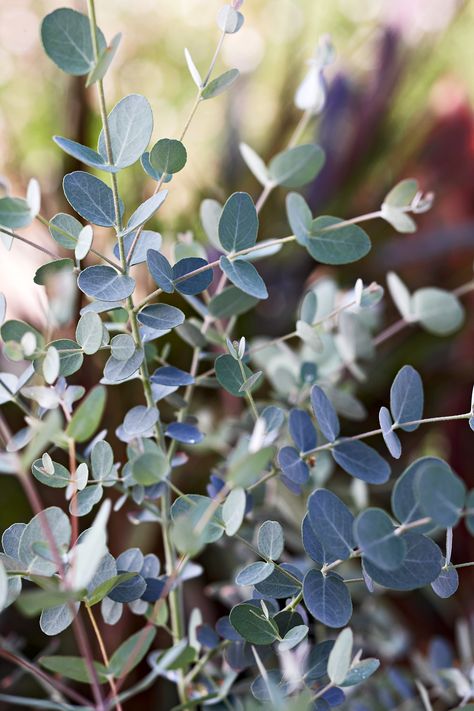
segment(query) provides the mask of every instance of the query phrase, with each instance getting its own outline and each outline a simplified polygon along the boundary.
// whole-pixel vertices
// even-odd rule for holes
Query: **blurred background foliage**
[[[328,273],[349,289],[358,277],[383,283],[387,271],[396,270],[411,289],[437,285],[451,290],[471,279],[474,253],[474,2],[454,0],[246,0],[244,30],[225,41],[219,68],[239,67],[242,77],[229,93],[201,106],[187,137],[188,165],[177,178],[154,227],[162,232],[166,244],[192,230],[198,240],[205,240],[198,213],[202,198],[224,199],[235,190],[248,190],[256,199],[260,189],[239,155],[238,144],[245,140],[267,160],[285,146],[300,116],[292,99],[321,33],[330,33],[338,56],[328,72],[329,93],[326,108],[306,138],[320,142],[327,152],[327,165],[305,194],[315,213],[350,217],[377,209],[389,188],[403,177],[417,177],[423,190],[437,194],[433,210],[417,218],[419,232],[402,237],[380,220],[366,226],[375,246],[367,259],[340,269],[317,266],[298,249],[289,249],[262,263],[271,298],[241,320],[237,335],[281,335],[293,330],[295,308],[306,284]],[[43,191],[43,215],[69,210],[60,188],[63,173],[81,167],[56,147],[50,137],[56,133],[95,146],[99,128],[94,91],[85,91],[82,80],[64,76],[45,56],[38,37],[41,17],[61,5],[57,0],[0,1],[0,172],[11,181],[14,194],[23,194],[29,177],[38,177]],[[98,0],[98,21],[107,37],[123,32],[121,47],[105,82],[109,107],[127,93],[143,93],[150,100],[155,116],[154,138],[178,136],[193,100],[195,89],[184,62],[183,48],[188,46],[198,67],[207,67],[218,37],[214,19],[221,0]],[[466,295],[467,322],[455,338],[440,339],[414,328],[407,329],[383,345],[376,362],[356,391],[371,414],[366,422],[351,424],[354,432],[371,429],[397,368],[408,362],[421,371],[427,390],[426,416],[465,412],[472,383],[474,348],[473,298]],[[368,599],[358,622],[367,626],[386,661],[406,661],[414,649],[425,650],[428,638],[438,634],[454,637],[454,620],[474,615],[471,568],[462,572],[460,593],[444,602],[418,592],[381,602]],[[42,288],[32,284],[32,275],[43,258],[15,242],[11,255],[0,254],[0,289],[6,293],[10,317],[24,317],[36,324],[44,322]],[[462,423],[445,423],[441,427],[423,428],[409,436],[403,461],[393,467],[398,475],[409,461],[426,453],[444,455],[471,488],[474,484],[472,435]],[[205,559],[206,577],[187,584],[187,605],[199,605],[210,623],[223,611],[211,594],[230,568],[224,548],[213,547]],[[159,534],[155,525],[125,528],[119,516],[111,524],[111,547],[114,554],[134,544],[159,553]],[[30,516],[17,483],[7,480],[1,485],[0,528]],[[276,190],[261,214],[261,239],[288,235],[282,191]],[[126,409],[140,400],[139,390],[133,383],[110,393],[106,427],[113,433]],[[120,191],[131,209],[154,190],[137,163],[121,180]],[[241,402],[201,390],[199,407],[209,410],[209,422],[215,426],[222,412],[238,414]],[[1,619],[1,633],[28,634],[33,656],[42,646],[41,635],[32,636],[33,626],[11,609]],[[192,491],[205,487],[213,460],[203,457],[183,469],[181,487],[192,474]],[[472,539],[459,532],[453,559],[461,561],[473,560]],[[134,628],[135,620],[125,616],[116,627],[106,630],[111,646]],[[76,378],[89,388],[100,376],[100,363],[83,369]],[[190,351],[179,341],[173,343],[176,364],[187,368]],[[24,232],[32,240],[47,242],[44,228],[39,224]],[[399,318],[387,297],[383,319],[387,325]],[[111,251],[110,234],[96,229],[96,240]],[[299,508],[301,503],[286,496],[282,506]],[[78,0],[67,5],[84,12],[86,3]],[[45,503],[55,503],[54,492],[48,490]]]

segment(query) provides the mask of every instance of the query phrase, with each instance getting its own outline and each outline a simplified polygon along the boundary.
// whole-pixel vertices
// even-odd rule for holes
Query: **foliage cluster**
[[[345,437],[340,418],[359,421],[367,415],[353,388],[373,362],[377,346],[406,325],[416,325],[440,337],[459,329],[465,316],[460,297],[474,287],[472,281],[451,293],[429,285],[412,293],[395,272],[387,275],[388,290],[400,313],[400,321],[376,336],[384,288],[358,280],[350,292],[339,290],[333,278],[321,278],[302,296],[293,331],[272,340],[262,337],[250,343],[239,332],[238,317],[269,296],[266,284],[255,264],[294,243],[320,264],[339,266],[365,258],[372,244],[361,223],[381,218],[402,234],[416,230],[414,216],[431,208],[432,196],[422,194],[415,179],[396,184],[377,211],[351,219],[313,214],[299,190],[314,180],[325,163],[324,151],[312,142],[301,143],[311,122],[325,107],[325,68],[333,61],[333,46],[324,37],[294,98],[302,116],[288,147],[266,164],[250,146],[241,144],[242,158],[263,188],[258,199],[237,191],[223,204],[206,198],[200,210],[209,249],[194,240],[165,246],[161,234],[146,227],[165,203],[187,161],[186,133],[199,105],[229,90],[239,76],[236,68],[213,77],[223,40],[243,27],[242,0],[224,6],[218,14],[219,42],[207,73],[201,74],[187,49],[185,57],[197,96],[179,138],[161,137],[152,146],[153,114],[145,96],[126,95],[107,113],[103,81],[120,43],[120,34],[108,41],[97,26],[93,0],[88,0],[88,16],[66,7],[53,11],[42,22],[41,35],[46,54],[64,73],[86,77],[86,86],[97,90],[102,122],[96,150],[56,135],[55,144],[88,168],[64,176],[63,194],[78,217],[61,212],[48,219],[42,215],[40,186],[32,178],[25,197],[0,197],[0,237],[8,251],[15,239],[29,241],[18,232],[36,219],[47,226],[56,249],[70,253],[69,257],[33,244],[53,258],[37,270],[34,281],[48,294],[50,331],[43,333],[25,321],[5,319],[6,301],[0,294],[0,333],[5,357],[19,366],[0,375],[0,404],[21,410],[25,425],[13,435],[2,418],[1,472],[18,476],[35,515],[4,530],[0,558],[0,606],[16,604],[24,615],[37,616],[44,635],[56,636],[72,625],[79,656],[43,655],[36,666],[8,644],[0,654],[35,676],[43,690],[37,700],[0,694],[9,703],[49,709],[118,709],[163,677],[176,684],[180,709],[210,705],[226,708],[328,709],[346,704],[359,711],[380,707],[384,698],[365,699],[363,683],[379,669],[379,659],[363,656],[365,640],[351,631],[354,586],[364,584],[367,594],[430,587],[441,599],[456,594],[459,566],[451,561],[453,530],[462,522],[474,536],[474,495],[445,460],[432,456],[417,458],[403,472],[396,468],[405,436],[425,423],[460,419],[474,430],[473,402],[466,397],[465,413],[424,417],[423,378],[409,363],[397,373],[379,415],[380,428]],[[211,626],[197,609],[185,620],[182,593],[184,582],[203,573],[195,557],[219,541],[245,550],[231,585],[229,613]],[[131,547],[114,557],[107,548],[107,523],[132,503],[134,523],[154,522],[161,530],[165,560]],[[193,396],[199,387],[213,397],[217,388],[245,403],[240,419],[229,418],[211,432],[193,411]],[[432,674],[451,706],[469,701],[473,694],[470,678],[454,665],[444,649],[432,651]],[[301,503],[301,540],[288,540],[281,522],[265,518],[265,496],[274,484]],[[259,240],[259,214],[271,192],[285,188],[289,235]],[[173,475],[189,458],[217,454],[206,493],[182,493]],[[142,401],[124,414],[117,431],[99,430],[106,411],[108,390],[133,380]],[[120,173],[138,161],[155,186],[152,195],[137,207],[124,204],[119,188]],[[144,620],[141,628],[110,654],[105,648],[97,619],[114,626],[126,607]],[[95,354],[104,354],[102,379],[88,392],[70,380]],[[373,488],[387,486],[394,476],[390,510],[367,505]],[[73,337],[50,337],[70,325],[76,296],[75,284],[85,297]],[[43,508],[36,484],[63,490],[62,504]],[[93,248],[96,227],[110,229],[114,250],[105,255]],[[138,299],[136,268],[145,266],[155,289]],[[87,617],[97,638],[102,659],[94,660],[82,617]],[[123,691],[129,675],[145,658],[150,671]],[[190,348],[189,370],[173,365],[177,348]],[[170,633],[168,648],[152,649],[158,628]],[[337,496],[331,488],[333,471],[349,474]],[[364,441],[372,437],[384,440],[385,456]],[[429,692],[419,683],[420,702],[431,709]],[[92,699],[69,682],[88,683]],[[92,525],[81,530],[82,518],[93,512]]]

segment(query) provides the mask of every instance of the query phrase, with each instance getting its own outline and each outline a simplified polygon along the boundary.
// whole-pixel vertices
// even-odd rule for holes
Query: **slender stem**
[[[71,546],[74,546],[77,540],[79,534],[78,525],[77,500],[76,460],[76,448],[74,439],[68,437],[69,466],[71,477],[74,483],[73,486],[73,492],[71,498],[71,518],[70,516],[71,524]],[[75,556],[71,564],[74,566]]]
[[[230,643],[228,640],[223,641],[223,642],[213,649],[208,650],[187,674],[184,681],[186,685],[189,685],[193,680],[201,671],[213,657],[222,652]]]
[[[186,120],[179,136],[179,141],[183,141],[188,131],[194,117],[202,100],[202,93],[208,82],[211,76],[223,44],[226,34],[224,31],[221,35],[207,73],[202,85],[198,89],[197,93],[189,114]],[[132,242],[126,257],[126,264],[129,265],[140,236],[144,228],[142,224],[138,229]],[[168,174],[163,173],[154,190],[154,194],[157,194],[161,188]]]
[[[462,568],[474,566],[474,561],[470,562],[467,562],[453,565],[452,567],[457,569]]]
[[[231,262],[241,256],[260,250],[264,247],[268,247],[294,241],[297,239],[293,234],[285,237],[267,241],[264,246],[260,243],[248,248],[235,252],[231,255],[228,255],[228,258]],[[219,267],[220,260],[218,259],[194,270],[183,276],[175,280],[175,283],[180,283],[209,270]],[[141,302],[135,307],[135,311],[139,310],[144,306],[155,299],[155,297],[161,293],[161,290],[156,290],[150,294]]]
[[[54,259],[60,259],[59,255],[42,246],[35,243],[20,235],[13,231],[7,229],[3,227],[0,228],[0,233],[4,233],[46,254]]]
[[[44,512],[42,504],[37,492],[28,475],[18,465],[17,474],[26,495],[33,510],[38,516],[46,539],[57,568],[61,577],[64,578],[64,567],[48,520]],[[96,705],[98,711],[104,711],[104,703],[98,679],[96,670],[93,663],[93,658],[87,637],[79,615],[76,615],[74,603],[70,603],[71,612],[74,616],[72,624],[77,643],[81,654],[84,659],[87,668]]]
[[[39,222],[48,228],[49,230],[54,229],[54,231],[62,234],[70,240],[75,238],[71,234],[67,232],[58,225],[56,224],[53,225],[48,219],[39,214],[35,217]],[[109,258],[100,252],[91,247],[89,251],[101,259],[105,261],[117,270],[122,271],[122,267],[115,261]],[[55,257],[58,259],[61,257],[57,256]]]
[[[0,656],[12,663],[26,670],[34,676],[41,680],[44,684],[58,691],[77,703],[89,706],[91,702],[73,689],[71,689],[58,679],[50,676],[48,674],[31,662],[11,652],[3,646],[0,649]]]
[[[274,189],[276,187],[276,183],[272,182],[268,182],[265,186],[260,195],[255,205],[257,214],[260,212],[271,193]]]
[[[408,326],[412,325],[416,325],[416,321],[411,322],[401,318],[385,329],[374,339],[373,344],[377,346],[384,342]],[[454,296],[463,296],[470,292],[474,289],[474,280],[472,280],[451,291]]]
[[[382,331],[379,335],[374,338],[373,343],[374,346],[378,346],[395,335],[402,330],[409,324],[402,318],[395,322],[391,325]]]
[[[263,249],[264,248],[283,244],[295,241],[296,235],[289,235],[284,237],[266,241],[265,244],[259,243],[252,246],[227,255],[227,257],[231,262],[240,257]],[[373,219],[380,216],[378,212],[373,212],[357,217],[342,221],[336,224],[323,228],[321,232],[337,230],[349,225]],[[175,283],[180,283],[209,270],[220,266],[220,260],[218,259],[194,270],[181,277],[177,278]],[[162,291],[156,289],[134,308],[137,311],[150,302]]]
[[[258,421],[258,412],[252,395],[250,391],[245,391],[245,395],[248,401],[253,415],[254,421]],[[247,378],[245,371],[244,366],[241,360],[239,358],[238,362],[242,377],[244,383]]]
[[[323,687],[313,696],[312,696],[311,700],[314,701],[321,697],[335,686],[334,685],[331,681]]]
[[[324,444],[307,451],[300,453],[303,457],[311,455],[323,450],[333,449],[343,442],[353,441],[365,439],[374,436],[382,434],[383,430],[379,428],[357,435],[350,437],[336,439],[335,441]],[[470,419],[473,415],[470,413],[466,413],[462,414],[427,418],[401,423],[394,423],[390,429],[394,431],[407,426],[418,425],[440,422]]]
[[[97,640],[104,664],[108,669],[110,665],[110,662],[101,633],[90,606],[86,605],[86,609]],[[118,691],[113,676],[108,675],[108,682],[115,702],[115,706],[119,711],[123,711],[118,695]]]

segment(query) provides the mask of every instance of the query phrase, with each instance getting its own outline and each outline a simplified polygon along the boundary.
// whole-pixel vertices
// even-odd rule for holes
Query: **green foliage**
[[[362,659],[362,649],[373,647],[371,624],[377,625],[381,594],[361,603],[378,586],[380,592],[425,589],[443,599],[456,594],[461,564],[452,562],[454,528],[464,520],[469,534],[474,534],[473,493],[445,460],[431,455],[413,459],[403,471],[394,462],[394,484],[390,483],[391,467],[377,447],[384,444],[395,461],[401,458],[406,439],[422,425],[454,419],[474,429],[473,399],[468,412],[423,419],[424,389],[421,375],[410,365],[403,365],[379,400],[379,428],[350,430],[345,419],[360,421],[368,415],[357,397],[357,384],[385,365],[376,350],[388,332],[374,336],[382,317],[383,287],[357,279],[346,291],[337,285],[333,268],[310,282],[289,332],[268,339],[267,317],[277,299],[291,301],[276,283],[267,289],[267,272],[252,263],[275,255],[278,268],[286,277],[291,246],[300,259],[334,267],[362,260],[371,249],[371,239],[359,223],[381,217],[399,233],[414,232],[416,215],[429,209],[433,197],[420,193],[417,180],[403,180],[387,194],[378,211],[357,217],[314,216],[303,195],[290,191],[285,202],[291,234],[261,236],[259,215],[275,188],[299,189],[314,182],[325,164],[325,151],[313,141],[304,144],[311,119],[325,107],[326,69],[334,54],[328,38],[322,39],[294,99],[304,113],[288,145],[266,162],[246,142],[240,145],[241,158],[263,188],[256,200],[245,191],[201,201],[202,243],[190,233],[173,240],[167,208],[157,214],[171,191],[178,195],[180,176],[193,149],[185,136],[199,105],[228,91],[240,73],[235,68],[214,76],[221,46],[243,27],[242,0],[222,6],[217,17],[220,38],[208,70],[201,73],[187,49],[184,58],[197,90],[192,110],[178,138],[159,137],[150,148],[155,121],[149,101],[140,94],[125,95],[108,114],[103,80],[113,63],[121,35],[108,41],[96,25],[94,0],[88,0],[88,16],[67,8],[54,10],[42,21],[41,36],[47,56],[62,70],[97,90],[101,124],[96,149],[57,135],[56,146],[103,177],[79,169],[64,176],[63,193],[74,213],[42,217],[40,183],[30,180],[25,197],[0,196],[0,234],[7,249],[36,218],[48,227],[55,249],[72,251],[70,258],[45,250],[52,258],[37,269],[34,279],[48,305],[48,325],[43,329],[6,316],[6,298],[0,294],[0,334],[6,371],[0,374],[0,403],[25,418],[13,434],[1,423],[0,472],[17,475],[35,509],[29,522],[12,524],[3,532],[0,559],[0,610],[16,602],[20,614],[39,617],[40,631],[54,638],[72,626],[81,656],[43,655],[38,662],[47,675],[22,657],[30,648],[17,649],[17,634],[7,638],[4,655],[37,676],[52,699],[31,699],[25,706],[72,709],[67,699],[95,709],[118,707],[165,677],[176,684],[180,708],[212,703],[239,708],[326,709],[345,703],[344,688],[365,684],[381,664],[377,658]],[[461,296],[473,283],[452,293],[428,285],[411,292],[393,271],[387,275],[388,290],[402,318],[387,334],[415,324],[434,335],[448,336],[463,325]],[[212,592],[229,611],[212,627],[205,606],[184,617],[183,585],[200,574],[214,552],[226,550],[212,574]],[[472,697],[471,680],[438,650],[443,662],[420,665],[440,696],[464,703]],[[161,534],[163,560],[136,547],[123,550],[121,535],[108,546],[107,532],[128,519]],[[137,205],[123,187],[122,170],[132,168],[155,181],[154,192]],[[120,626],[109,651],[101,635],[102,624],[117,625],[126,607],[142,620],[136,632],[124,640]],[[256,307],[258,339],[248,342],[241,332],[248,322],[237,318]],[[88,617],[103,661],[93,660],[83,624]],[[90,701],[67,686],[63,679],[91,685]],[[57,504],[44,509],[35,485],[45,486]],[[128,389],[134,406],[121,412],[122,398],[113,392]],[[364,694],[356,689],[348,702],[366,710]],[[128,674],[148,669],[134,686],[127,683]],[[380,684],[377,680],[369,691],[379,709]],[[211,404],[220,401],[225,416],[218,421]],[[194,475],[209,475],[206,494]],[[428,437],[417,449],[441,448]],[[431,704],[425,687],[418,685],[426,708]],[[152,228],[158,218],[165,237]],[[133,194],[151,194],[141,184]],[[378,437],[376,448],[363,441]],[[93,225],[104,228],[96,240]],[[151,288],[138,294],[137,283]],[[190,365],[181,363],[191,349]],[[354,614],[355,639],[349,626]]]

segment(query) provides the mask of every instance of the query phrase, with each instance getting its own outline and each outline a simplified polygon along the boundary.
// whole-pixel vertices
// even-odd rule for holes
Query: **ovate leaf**
[[[225,204],[220,218],[218,227],[219,239],[222,246],[227,252],[236,252],[254,246],[256,242],[259,222],[255,206],[251,198],[247,193],[237,192],[230,197]]]
[[[365,231],[357,225],[348,225],[338,228],[338,223],[343,223],[341,219],[329,216],[322,216],[315,219],[312,224],[310,237],[306,241],[306,248],[312,257],[323,264],[340,265],[357,261],[367,255],[371,248],[371,242]]]
[[[137,94],[132,94],[125,97],[117,103],[108,116],[108,123],[111,143],[112,161],[113,165],[120,169],[130,166],[137,161],[146,149],[149,143],[153,128],[153,116],[149,102],[144,96]],[[104,133],[102,129],[98,143],[98,150],[103,159],[108,162]]]
[[[75,411],[66,429],[66,435],[78,442],[84,442],[91,438],[99,426],[105,408],[106,398],[106,388],[100,385],[93,388]]]
[[[49,14],[44,19],[41,26],[41,37],[46,53],[58,67],[68,74],[79,76],[87,74],[94,68],[94,54],[89,20],[87,16],[68,8],[61,8]],[[100,52],[106,47],[105,39],[102,33],[98,28],[97,33],[97,40]]]
[[[258,299],[268,299],[268,294],[266,285],[254,266],[250,263],[241,259],[236,259],[232,261],[223,256],[220,260],[220,265],[222,270],[233,284],[239,289],[245,293]]]
[[[271,160],[269,167],[269,173],[274,183],[290,188],[295,188],[300,187],[312,181],[320,171],[324,164],[325,158],[324,152],[319,146],[312,144],[307,144],[288,149],[280,153]]]

